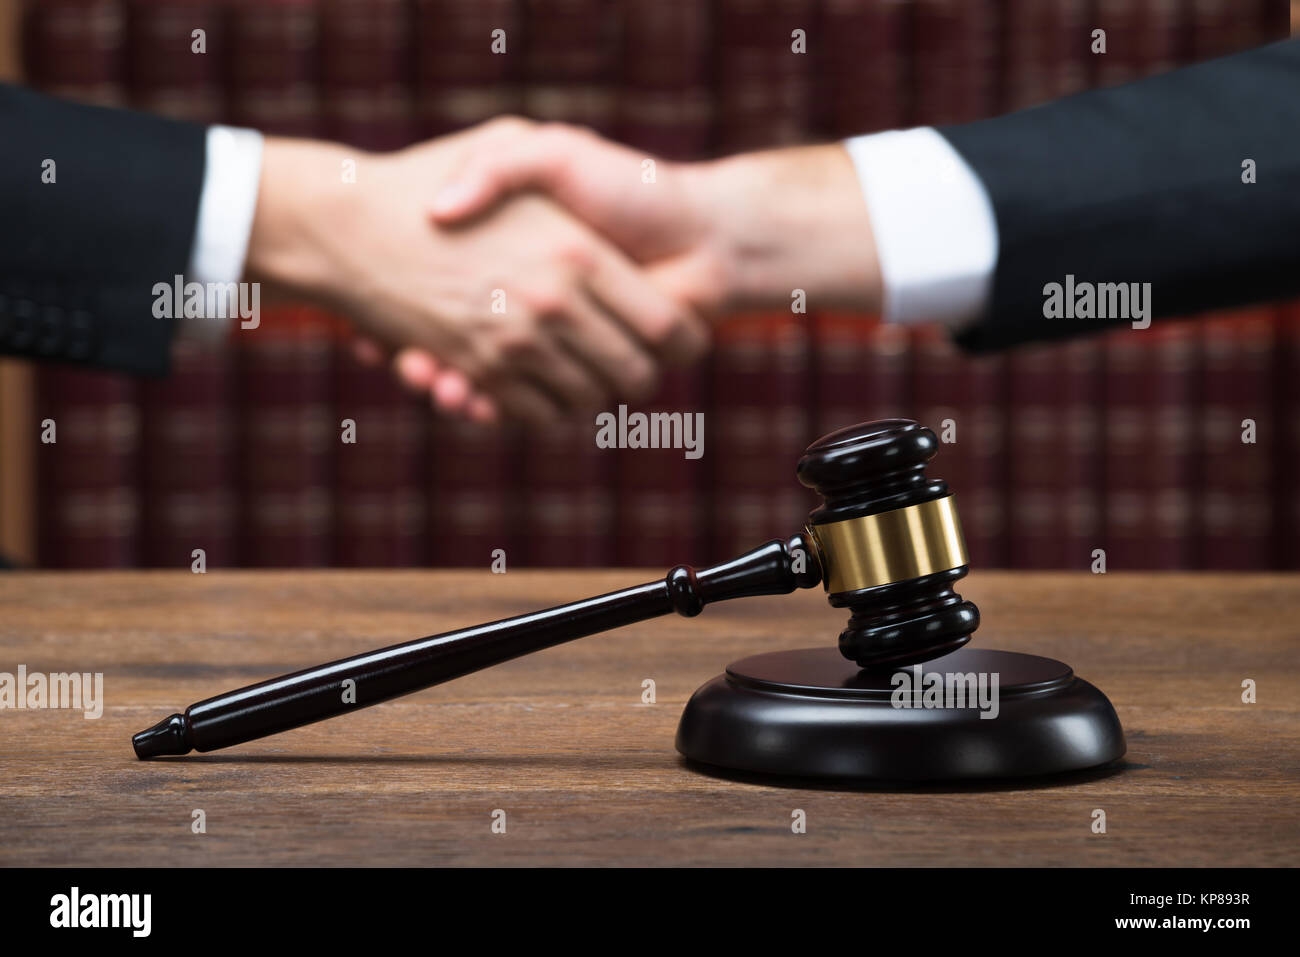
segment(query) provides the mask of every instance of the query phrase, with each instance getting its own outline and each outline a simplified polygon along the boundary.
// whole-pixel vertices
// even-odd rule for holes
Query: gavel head
[[[944,481],[925,476],[925,467],[939,449],[935,433],[911,420],[891,419],[856,425],[826,435],[808,447],[796,467],[799,480],[822,496],[824,504],[810,514],[808,532],[816,545],[830,605],[852,609],[848,625],[838,638],[841,654],[863,667],[891,667],[933,659],[962,647],[979,624],[979,610],[952,589],[968,570],[965,546],[952,495]]]

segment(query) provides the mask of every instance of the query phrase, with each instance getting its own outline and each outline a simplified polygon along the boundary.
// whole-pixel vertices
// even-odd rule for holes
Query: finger
[[[441,370],[437,360],[429,353],[421,349],[408,347],[398,351],[393,360],[393,371],[401,383],[410,390],[418,392],[429,392]]]
[[[607,397],[609,390],[602,378],[560,342],[542,333],[517,354],[512,362],[515,368],[528,377],[531,382],[550,396],[564,415],[569,416],[598,408]],[[575,317],[583,307],[582,297],[576,295],[566,310],[567,315],[560,319],[542,319],[543,326],[553,329],[571,327],[579,321]]]
[[[509,193],[526,188],[547,189],[558,179],[571,156],[577,131],[557,126],[519,136],[508,142],[494,143],[492,149],[476,149],[449,176],[435,197],[429,211],[430,217],[436,222],[447,223],[461,220],[481,212]]]
[[[456,369],[442,368],[434,378],[431,394],[435,407],[442,411],[457,413],[472,421],[486,423],[495,421],[498,414],[495,403],[475,386],[468,376]]]
[[[484,384],[485,393],[491,398],[503,417],[538,426],[548,425],[563,418],[564,412],[548,391],[525,379],[516,377],[492,386]]]
[[[497,424],[500,414],[495,402],[485,395],[477,393],[472,396],[467,404],[465,411],[466,416],[470,421],[481,424]]]
[[[627,330],[653,355],[665,361],[682,364],[694,361],[704,354],[708,343],[708,325],[691,309],[669,296],[637,267],[613,247],[604,246],[597,250],[587,281],[588,288],[609,313],[619,318]]]
[[[459,411],[464,409],[472,393],[472,386],[468,378],[458,370],[446,369],[435,376],[431,386],[431,392],[439,407],[452,411]]]
[[[658,384],[658,363],[640,339],[630,333],[619,318],[610,314],[590,293],[583,293],[571,308],[570,322],[555,324],[556,340],[604,385],[608,394],[634,401],[644,400],[653,394]]]
[[[387,350],[377,341],[367,337],[357,336],[350,341],[350,351],[354,358],[363,365],[370,366],[376,366],[382,363],[387,357]]]

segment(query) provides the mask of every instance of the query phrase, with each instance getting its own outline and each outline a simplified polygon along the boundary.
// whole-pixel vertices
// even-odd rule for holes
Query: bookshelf
[[[238,521],[217,521],[227,536],[253,537],[258,547],[241,549],[268,564],[385,564],[456,564],[465,560],[465,553],[484,554],[504,533],[483,515],[504,522],[508,504],[518,504],[525,514],[522,560],[527,563],[563,555],[567,564],[610,564],[611,558],[620,563],[667,564],[683,559],[702,560],[695,541],[666,538],[663,530],[675,524],[669,517],[686,511],[706,512],[710,494],[735,504],[735,514],[715,514],[709,536],[728,555],[755,540],[755,513],[801,515],[802,502],[789,502],[788,453],[775,451],[746,437],[763,434],[770,417],[796,445],[850,419],[902,414],[942,420],[971,393],[994,393],[993,386],[969,382],[961,393],[944,398],[951,386],[976,376],[998,381],[997,369],[974,370],[942,350],[918,364],[917,343],[897,342],[899,330],[864,326],[862,317],[815,317],[827,327],[844,325],[843,338],[784,343],[778,337],[790,332],[785,323],[770,324],[760,315],[755,323],[730,325],[720,338],[725,345],[697,380],[679,382],[673,400],[659,403],[662,408],[696,408],[706,392],[739,397],[718,413],[720,447],[730,451],[720,459],[745,463],[737,475],[709,473],[706,488],[674,485],[675,463],[654,464],[639,458],[633,467],[610,469],[602,462],[574,465],[570,474],[542,467],[562,462],[576,463],[569,435],[531,445],[520,462],[505,456],[494,446],[445,424],[416,420],[413,426],[386,430],[389,438],[381,454],[345,467],[282,445],[275,435],[259,446],[255,430],[233,457],[255,462],[306,463],[316,470],[307,479],[252,481],[231,478],[232,461],[217,462],[210,474],[226,476],[196,491],[211,495],[223,487],[240,499],[241,515],[270,514],[270,508],[249,508],[249,502],[290,503],[289,514],[317,512],[309,498],[292,498],[298,491],[324,488],[337,504],[334,530],[325,529],[315,540],[276,552],[274,528],[285,523],[272,514],[262,541]],[[622,113],[609,111],[615,96],[591,97],[613,75],[608,56],[594,66],[585,53],[607,37],[543,23],[544,3],[507,0],[385,0],[374,9],[421,12],[413,22],[422,29],[411,42],[423,55],[424,70],[415,81],[416,110],[422,136],[506,110],[530,109],[540,115],[557,108],[560,118],[588,121],[653,152],[698,156],[712,136],[729,150],[757,144],[773,134],[772,110],[781,111],[792,127],[811,122],[821,136],[908,124],[909,117],[895,113],[910,94],[872,74],[872,82],[830,82],[839,99],[823,97],[826,116],[798,116],[798,109],[784,103],[781,91],[821,84],[820,74],[784,77],[756,76],[749,67],[756,54],[743,45],[726,56],[727,41],[689,26],[696,14],[687,0],[661,4],[647,0],[622,0],[629,21],[650,34],[666,28],[659,11],[671,9],[683,20],[670,22],[689,41],[677,45],[701,61],[678,51],[682,69],[670,84],[660,75],[661,47],[646,45],[622,67],[623,103],[637,106]],[[274,344],[263,357],[247,350],[224,358],[230,364],[224,371],[202,356],[178,357],[178,371],[170,383],[141,385],[141,399],[130,403],[132,409],[166,410],[176,418],[204,419],[213,434],[221,434],[220,414],[237,417],[234,429],[248,429],[237,410],[236,396],[252,394],[245,387],[292,380],[296,385],[279,394],[282,415],[264,416],[271,424],[299,421],[297,402],[304,394],[316,395],[323,410],[334,391],[354,397],[381,421],[410,421],[415,415],[385,394],[391,390],[385,378],[348,365],[342,350],[332,359],[310,331],[316,324],[286,320],[280,327],[296,343],[290,352]],[[1021,456],[950,457],[946,477],[965,492],[970,537],[981,568],[1015,563],[1014,555],[1040,555],[1042,560],[1025,558],[1028,567],[1062,567],[1056,549],[1079,555],[1100,534],[1094,520],[1070,539],[1042,516],[1052,516],[1052,503],[1061,491],[1061,480],[1035,472],[1038,461],[1060,459],[1050,441],[1034,447],[1021,436],[1012,444]],[[47,411],[38,407],[38,382],[49,382],[35,366],[0,358],[0,555],[23,564],[37,564],[40,493],[45,491],[45,511],[59,501],[58,484],[51,482],[34,437],[36,424]],[[943,107],[979,115],[994,108],[990,103],[964,101],[962,76],[1019,67],[1001,78],[1007,86],[1022,85],[1022,98],[1030,102],[1067,91],[1061,86],[1042,87],[1040,73],[1058,74],[1041,57],[1037,35],[1027,27],[1009,41],[1003,64],[965,62],[956,78],[940,68],[927,69],[922,106],[930,102],[930,119],[941,118]],[[848,19],[820,69],[856,71],[867,36],[894,37],[892,50],[898,57],[910,55],[901,36],[880,28],[890,20],[854,19],[857,12],[910,10],[948,41],[979,23],[964,7],[914,0],[912,4],[864,3],[861,8],[825,0],[790,0],[811,10],[836,10]],[[511,30],[532,31],[544,55],[534,54],[522,76],[496,74],[508,67],[447,56],[466,46],[463,34],[446,34],[444,12],[464,6],[455,21],[468,37],[480,33],[481,19],[469,13],[478,2],[495,11],[532,12]],[[182,115],[205,122],[213,84],[226,83],[227,121],[263,126],[285,121],[283,104],[298,102],[289,97],[268,96],[256,71],[235,70],[229,78],[216,79],[176,69],[158,75],[185,78]],[[1062,382],[1085,397],[1098,380],[1096,344],[1083,344],[1079,363],[1065,355],[1030,353],[1006,360],[1012,384],[1048,392]],[[265,24],[232,16],[231,44],[242,50],[245,63],[269,62],[288,43],[276,28],[292,31],[293,23],[274,19],[275,10],[314,10],[311,0],[295,5],[229,4],[244,12],[264,9],[272,19]],[[402,142],[409,133],[402,128],[388,129],[367,113],[359,128],[348,109],[332,114],[322,116],[307,112],[289,118],[302,124],[286,132],[321,133],[378,148]],[[23,81],[18,28],[23,0],[0,0],[0,81]],[[794,347],[826,350],[832,344],[829,356],[856,356],[831,389],[823,376],[817,387],[828,395],[812,396]],[[151,446],[147,439],[123,458],[137,457],[148,481],[131,486],[148,512],[164,513],[157,490],[170,491],[174,500],[197,490],[186,487],[165,488],[169,479],[148,466]],[[571,513],[609,513],[611,493],[618,503],[617,527],[593,522],[587,541],[563,539],[560,533]],[[341,42],[344,50],[338,62],[397,62],[367,40],[353,50],[347,29],[325,30],[335,51]],[[1011,484],[1036,490],[1041,507],[1005,517],[1006,490]],[[1033,432],[1034,422],[994,403],[967,411],[976,422],[1006,416],[1008,428],[1021,424],[1026,434]],[[1070,470],[1082,498],[1104,492],[1105,480],[1081,467],[1096,463],[1075,449],[1081,468]],[[692,109],[697,93],[731,105],[716,131]],[[1042,12],[1037,0],[981,0],[970,9]],[[716,90],[696,89],[709,84],[683,65],[694,65],[702,78],[711,73],[700,65],[716,54],[722,57],[723,81]],[[538,476],[516,503],[506,501],[512,473],[525,466],[524,473]],[[149,556],[189,554],[161,537],[162,545],[139,549],[145,565],[170,563]],[[1214,37],[1208,14],[1196,30],[1193,20],[1170,31],[1172,36]],[[345,92],[357,93],[346,70],[324,69],[324,80]],[[1270,32],[1276,36],[1288,11],[1287,5],[1270,0]],[[1231,0],[1199,3],[1183,0],[1179,10],[1230,10]],[[743,15],[750,5],[729,0],[713,0],[713,9]],[[166,8],[164,3],[139,3],[136,22]],[[884,56],[880,70],[905,74],[900,60]],[[271,44],[264,56],[249,53],[250,36]],[[1300,0],[1289,3],[1291,33],[1300,25]],[[1190,472],[1194,464],[1182,452],[1164,457]],[[1226,474],[1228,459],[1218,452],[1204,460]],[[426,541],[445,543],[448,554],[420,552]],[[1138,497],[1148,492],[1113,483],[1112,491]],[[952,24],[941,19],[950,10],[961,10],[966,18]],[[870,396],[855,392],[864,378],[875,384]],[[368,78],[382,88],[391,79],[381,71]],[[1106,454],[1122,461],[1122,455],[1090,446],[1093,458]],[[889,96],[863,97],[862,90],[893,90]],[[438,458],[416,447],[417,440],[440,450]],[[389,30],[378,35],[407,42],[403,33]],[[754,35],[741,21],[734,32],[744,38]],[[913,380],[920,383],[915,401],[908,398]],[[1224,380],[1242,381],[1235,365]],[[396,488],[383,484],[398,474],[404,476]],[[300,66],[310,73],[315,63],[306,56]],[[176,99],[160,95],[157,102],[176,106]],[[346,103],[345,96],[330,96],[325,103]],[[1181,551],[1170,567],[1187,563]],[[376,513],[400,519],[375,522]],[[410,508],[397,508],[390,503],[409,500]],[[217,565],[222,549],[210,544]],[[1093,10],[1097,4],[1084,0],[1079,8]],[[319,368],[303,359],[318,354]],[[134,105],[150,107],[153,101],[135,99]],[[464,103],[473,103],[472,117],[463,111]],[[310,435],[302,434],[303,448],[311,446]],[[272,364],[283,359],[289,366],[280,370]],[[600,108],[595,119],[582,111]],[[180,526],[182,535],[193,534],[188,526]],[[864,365],[872,370],[866,378],[860,374]],[[756,447],[764,454],[746,457]],[[786,368],[782,355],[795,363]],[[324,66],[339,65],[327,57]],[[1229,400],[1243,401],[1234,391]],[[1126,469],[1111,469],[1122,477]],[[241,22],[249,35],[238,32]],[[1140,529],[1135,539],[1147,537]]]

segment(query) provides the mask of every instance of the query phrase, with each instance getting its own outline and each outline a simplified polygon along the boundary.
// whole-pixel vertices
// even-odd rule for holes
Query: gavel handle
[[[787,541],[773,540],[733,560],[700,570],[683,565],[672,568],[664,579],[553,608],[383,648],[265,681],[202,701],[133,737],[139,758],[212,751],[295,728],[408,694],[553,645],[673,612],[689,617],[699,614],[706,604],[739,597],[788,593],[820,583],[822,576],[815,545],[801,534]]]

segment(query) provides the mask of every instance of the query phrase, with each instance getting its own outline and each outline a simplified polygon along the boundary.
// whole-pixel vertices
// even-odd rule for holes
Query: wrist
[[[707,212],[709,239],[724,288],[720,296],[730,309],[788,305],[794,289],[801,289],[819,305],[875,311],[881,306],[881,278],[870,221],[857,177],[847,153],[838,144],[743,154],[702,164],[694,169],[693,197]]]
[[[302,298],[329,300],[340,282],[340,257],[333,254],[341,235],[347,235],[346,218],[358,186],[343,180],[344,160],[357,157],[356,153],[326,142],[269,137],[265,141],[256,210],[249,241],[245,272],[249,279],[269,284],[277,292]]]

